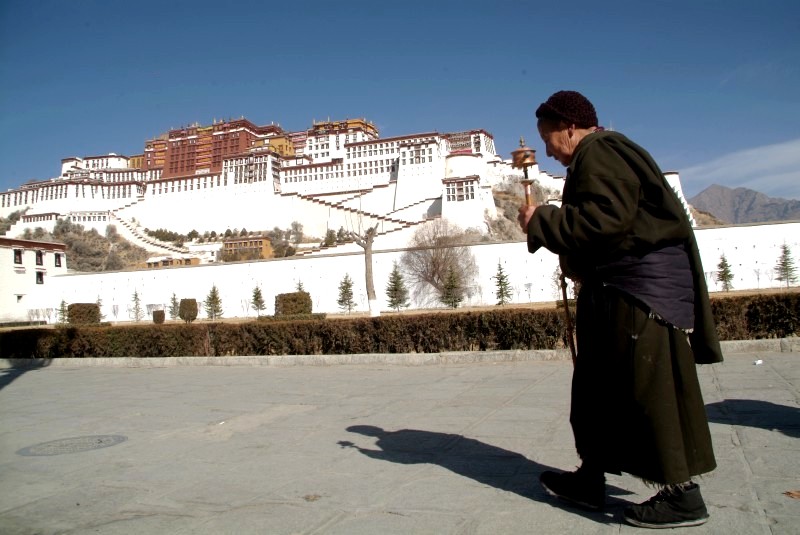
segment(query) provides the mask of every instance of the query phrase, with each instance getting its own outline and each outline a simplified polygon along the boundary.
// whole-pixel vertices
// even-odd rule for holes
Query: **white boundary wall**
[[[225,318],[255,316],[249,304],[255,285],[260,286],[267,306],[266,314],[274,314],[274,295],[294,291],[299,281],[310,294],[314,312],[337,313],[338,285],[346,273],[354,282],[354,298],[357,312],[368,310],[364,278],[364,255],[360,250],[355,252],[274,260],[91,274],[69,274],[50,278],[45,292],[34,301],[44,307],[57,308],[62,299],[68,303],[101,301],[106,322],[129,321],[133,292],[138,292],[147,320],[151,317],[149,308],[167,308],[173,292],[177,298],[194,298],[202,302],[214,284],[219,289]],[[783,243],[789,245],[797,267],[800,254],[800,222],[723,227],[695,230],[710,291],[718,290],[715,275],[721,255],[725,254],[734,274],[734,290],[780,288],[774,271]],[[495,305],[497,263],[500,261],[513,289],[512,303],[555,301],[557,294],[552,280],[557,264],[557,257],[544,249],[529,255],[524,242],[475,245],[471,247],[479,268],[472,295],[461,306]],[[387,311],[385,290],[394,262],[400,260],[403,250],[381,250],[380,242],[376,241],[373,259],[374,280],[379,308]],[[199,318],[206,317],[201,307]]]
[[[732,283],[734,290],[779,288],[786,285],[775,279],[775,267],[781,254],[782,245],[788,244],[795,268],[800,272],[800,222],[787,222],[785,223],[766,223],[750,225],[739,225],[695,230],[706,278],[710,291],[722,291],[721,285],[716,282],[717,267],[724,253],[734,277]]]

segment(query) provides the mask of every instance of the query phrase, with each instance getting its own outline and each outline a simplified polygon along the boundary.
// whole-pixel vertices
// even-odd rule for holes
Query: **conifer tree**
[[[137,322],[142,321],[144,314],[141,304],[141,300],[138,294],[138,290],[135,291],[132,297],[133,305],[131,311],[133,315],[133,319]]]
[[[500,261],[498,261],[497,274],[493,277],[496,281],[496,292],[495,294],[498,300],[497,305],[503,306],[511,300],[512,292],[507,276],[504,271]]]
[[[106,316],[102,313],[102,301],[99,295],[98,296],[96,301],[97,309],[98,307],[99,320],[101,321],[105,320]]]
[[[68,306],[65,300],[62,300],[57,311],[57,319],[58,323],[63,324],[67,323],[68,317]]]
[[[716,282],[721,283],[723,291],[729,291],[734,288],[732,283],[734,276],[731,270],[731,268],[724,254],[722,254],[720,261],[717,267],[718,271],[716,275]]]
[[[332,229],[328,229],[324,240],[322,245],[328,247],[332,246],[336,244],[336,232]]]
[[[208,319],[215,320],[223,317],[223,312],[221,300],[218,289],[214,283],[205,301],[204,306]]]
[[[304,292],[305,290],[303,284],[301,280],[298,280],[296,287],[296,291],[299,292]]]
[[[173,294],[170,301],[170,305],[168,310],[169,314],[171,320],[176,320],[179,316],[179,302],[175,293]]]
[[[789,246],[784,243],[781,248],[781,254],[775,267],[776,276],[776,280],[783,282],[785,282],[787,290],[791,284],[797,282],[797,274],[791,254]]]
[[[256,312],[259,318],[261,313],[266,307],[260,287],[256,286],[253,290],[252,298],[251,302],[251,306]]]
[[[389,300],[389,307],[397,311],[402,307],[408,307],[409,305],[408,301],[409,293],[407,289],[402,275],[399,269],[397,262],[394,262],[393,267],[386,290],[386,294]]]
[[[341,309],[350,313],[355,306],[355,303],[353,299],[353,282],[347,273],[339,285],[339,295],[337,303]]]
[[[447,273],[442,292],[440,296],[440,301],[444,304],[454,309],[457,308],[463,299],[464,291],[457,273],[452,267]]]

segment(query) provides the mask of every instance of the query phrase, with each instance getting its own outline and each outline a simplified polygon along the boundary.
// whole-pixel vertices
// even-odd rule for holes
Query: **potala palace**
[[[359,309],[386,310],[384,289],[392,268],[417,228],[441,217],[463,228],[487,229],[487,221],[496,217],[492,187],[522,179],[521,171],[511,168],[510,161],[498,155],[491,134],[481,129],[451,133],[429,132],[381,139],[377,127],[363,119],[315,122],[309,130],[288,133],[276,125],[258,126],[243,118],[179,128],[145,142],[143,154],[63,158],[59,177],[29,183],[0,194],[0,217],[24,210],[21,219],[0,239],[0,322],[43,320],[52,322],[60,302],[101,302],[107,321],[129,321],[132,293],[137,292],[147,312],[167,306],[171,297],[204,299],[214,284],[219,289],[226,317],[254,316],[249,303],[254,287],[261,287],[270,314],[275,294],[293,291],[299,282],[311,294],[315,312],[337,312],[338,282],[349,273]],[[328,230],[376,228],[373,264],[377,303],[366,303],[363,250],[353,243],[308,251],[302,256],[246,262],[217,263],[212,244],[190,244],[182,249],[150,238],[143,230],[162,228],[185,234],[192,230],[224,232],[228,228],[266,229],[288,227],[293,220],[302,223],[304,234],[323,238]],[[723,252],[733,269],[735,289],[777,287],[773,269],[783,243],[797,250],[800,223],[696,229],[710,289],[715,289],[715,269]],[[112,224],[123,237],[160,258],[191,256],[204,259],[200,265],[97,273],[70,273],[63,246],[19,239],[26,228],[51,230],[57,220],[65,218],[102,233]],[[503,266],[514,289],[514,302],[554,301],[552,278],[558,259],[545,250],[529,256],[524,243],[485,243],[472,246],[480,274],[472,284],[465,305],[493,305],[498,262]],[[560,192],[564,181],[532,166],[527,173],[544,188]],[[678,173],[668,173],[667,180],[685,204]]]
[[[143,154],[130,157],[115,155],[62,159],[60,176],[46,181],[29,183],[15,190],[0,194],[0,216],[28,207],[19,227],[35,224],[46,228],[61,216],[102,231],[109,224],[125,227],[165,228],[180,233],[231,228],[268,229],[300,220],[306,234],[324,237],[327,229],[352,228],[357,215],[363,227],[379,226],[380,235],[387,235],[436,217],[445,217],[463,227],[484,226],[486,216],[495,216],[491,187],[510,169],[496,154],[492,136],[482,130],[445,134],[433,132],[381,139],[375,126],[364,120],[316,123],[307,131],[288,133],[273,125],[260,127],[244,119],[174,130],[146,142]]]

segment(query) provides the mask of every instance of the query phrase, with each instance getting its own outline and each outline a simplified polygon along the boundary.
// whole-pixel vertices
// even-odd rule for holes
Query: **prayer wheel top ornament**
[[[535,154],[535,150],[529,147],[525,146],[524,138],[520,136],[519,148],[511,152],[512,158],[512,167],[523,169],[527,179],[527,168],[536,164]]]
[[[520,181],[523,186],[525,195],[526,205],[533,206],[533,199],[531,185],[533,181],[528,178],[528,168],[536,164],[535,155],[535,150],[525,146],[524,138],[520,136],[520,148],[512,152],[512,168],[522,168],[525,179]]]

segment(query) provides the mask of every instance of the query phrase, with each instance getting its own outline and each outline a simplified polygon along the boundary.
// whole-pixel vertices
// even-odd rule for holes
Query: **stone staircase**
[[[23,223],[21,219],[10,226],[8,230],[4,233],[2,233],[3,236],[9,238],[15,238],[22,235],[25,229],[30,227],[30,224],[26,223]],[[52,228],[47,229],[52,231]]]
[[[306,249],[296,252],[294,256],[298,257],[305,256],[309,256],[314,254],[323,252],[328,253],[333,252],[338,247],[352,244],[352,241],[342,243],[338,243],[333,245],[327,246],[322,245]],[[433,220],[441,218],[442,216],[438,215],[414,222],[406,222],[399,226],[385,231],[381,231],[376,234],[375,238],[377,238],[399,232],[411,227],[418,226]]]
[[[414,206],[429,202],[434,199],[424,199],[393,211],[386,215],[381,215],[347,206],[345,204],[369,193],[379,187],[388,187],[388,185],[378,185],[373,188],[354,192],[349,196],[333,201],[329,201],[314,195],[301,194],[297,192],[280,193],[284,196],[295,196],[305,201],[362,217],[366,219],[365,227],[371,227],[378,223],[388,223],[391,228],[379,231],[376,235],[377,238],[399,232],[411,227],[416,226],[441,217],[440,215],[429,217],[414,221],[398,217],[392,217],[391,214],[402,212]],[[352,241],[328,246],[321,245],[296,252],[294,256],[308,256],[323,252],[328,253],[340,246],[351,245]]]
[[[361,196],[367,192],[360,192],[350,197],[334,202],[328,201],[314,196],[297,193],[286,193],[281,195],[288,196],[296,196],[306,201],[345,212],[366,217],[376,222],[381,222],[394,224],[402,226],[415,224],[416,222],[389,216],[381,215],[343,205],[347,202]],[[431,199],[424,199],[413,204],[420,204]],[[405,207],[390,213],[398,212],[409,207]]]
[[[170,255],[173,254],[183,254],[188,253],[188,249],[183,247],[178,247],[173,244],[156,239],[144,233],[139,225],[133,222],[121,218],[116,212],[136,203],[132,203],[121,208],[113,210],[109,212],[109,223],[115,225],[120,235],[129,242],[135,245],[143,248],[149,252],[153,253]]]

